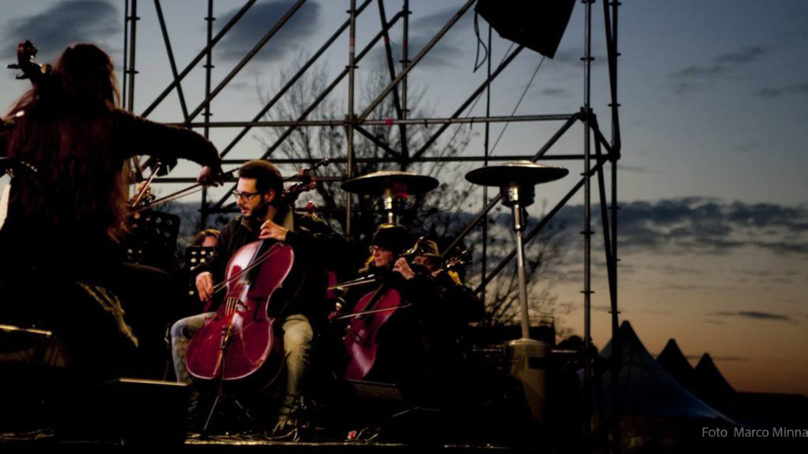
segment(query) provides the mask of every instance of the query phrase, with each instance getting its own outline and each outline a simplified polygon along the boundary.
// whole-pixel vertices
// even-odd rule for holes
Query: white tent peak
[[[645,348],[628,321],[624,321],[619,328],[620,344],[620,368],[618,374],[618,387],[621,413],[626,415],[645,416],[658,416],[709,419],[729,419],[693,394],[681,385],[658,364]],[[610,396],[612,387],[611,370],[607,370],[601,378],[605,396]],[[599,354],[605,358],[611,358],[614,340],[612,338]],[[606,406],[610,405],[610,397],[605,397]]]

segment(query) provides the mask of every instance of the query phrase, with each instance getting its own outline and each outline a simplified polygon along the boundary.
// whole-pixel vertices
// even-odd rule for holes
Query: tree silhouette
[[[470,212],[474,207],[472,185],[465,180],[463,164],[449,160],[460,155],[469,144],[473,133],[469,126],[453,125],[436,141],[429,146],[425,155],[447,158],[443,160],[408,161],[402,150],[414,151],[421,148],[436,129],[436,125],[407,125],[405,142],[398,125],[358,125],[362,130],[354,133],[355,177],[381,170],[403,170],[434,177],[439,180],[439,186],[431,192],[409,198],[400,219],[411,231],[434,240],[442,247],[449,244],[471,218]],[[281,157],[312,162],[324,158],[333,160],[346,158],[347,130],[341,126],[297,126],[280,144],[275,143],[287,132],[287,128],[266,128],[255,137],[265,148],[276,147],[270,159]],[[536,279],[561,260],[561,227],[545,229],[526,251],[527,267],[532,318],[544,318],[561,310],[553,293],[551,281]],[[296,120],[311,107],[330,82],[325,66],[312,66],[264,117],[265,121]],[[504,269],[487,287],[487,317],[482,324],[491,325],[514,324],[520,318],[515,262]],[[339,187],[346,173],[344,163],[318,168],[317,173],[319,180],[313,199],[320,214],[338,230],[345,230],[345,192]],[[358,244],[365,244],[382,220],[378,208],[380,195],[354,195],[352,237]],[[504,215],[501,206],[495,209],[500,215],[490,217],[489,259],[493,261],[502,256],[513,246],[510,218]],[[390,75],[384,66],[377,66],[368,71],[364,80],[358,80],[357,105],[359,110],[377,96],[390,81]],[[309,119],[345,119],[346,102],[334,92],[318,102],[308,115]],[[426,101],[423,90],[410,80],[408,94],[409,118],[429,118],[435,110]],[[265,104],[299,69],[299,63],[280,70],[280,77],[270,90],[258,88],[259,99]],[[369,118],[398,118],[392,92],[371,114]],[[464,242],[479,253],[482,238],[479,227]],[[304,62],[306,56],[300,55],[293,61]],[[479,261],[472,268],[479,276]]]

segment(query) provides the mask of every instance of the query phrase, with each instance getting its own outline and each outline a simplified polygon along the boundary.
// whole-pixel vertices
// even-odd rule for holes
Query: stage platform
[[[154,454],[161,452],[196,454],[230,454],[253,453],[280,454],[396,454],[423,453],[470,454],[478,453],[537,453],[556,451],[537,447],[454,444],[434,444],[355,441],[281,441],[257,435],[218,435],[201,437],[197,434],[190,434],[182,444],[147,442],[135,445],[106,440],[59,440],[48,434],[44,433],[12,434],[0,434],[0,451],[11,453],[67,453],[80,452],[84,454],[147,452]]]

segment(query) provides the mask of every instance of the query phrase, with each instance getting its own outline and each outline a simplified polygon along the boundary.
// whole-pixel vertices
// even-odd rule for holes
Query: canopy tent
[[[718,369],[708,353],[704,353],[693,371],[693,390],[699,395],[704,397],[709,396],[728,396],[734,394],[735,390],[727,381]]]
[[[680,384],[692,392],[694,370],[679,347],[675,339],[670,339],[656,359],[657,363]]]
[[[619,353],[620,365],[617,378],[619,402],[619,413],[623,415],[642,416],[676,417],[691,419],[714,419],[731,420],[679,384],[648,352],[632,328],[628,321],[624,321],[619,329],[620,342],[621,348]],[[604,409],[610,410],[613,383],[611,370],[607,369],[602,376],[601,384],[604,397]],[[614,340],[612,338],[599,354],[605,358],[611,360]]]

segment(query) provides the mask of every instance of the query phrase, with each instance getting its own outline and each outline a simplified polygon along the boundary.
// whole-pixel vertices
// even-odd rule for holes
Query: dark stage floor
[[[457,444],[442,444],[364,441],[337,441],[333,440],[307,441],[281,441],[258,435],[216,435],[201,437],[197,434],[191,434],[181,443],[168,441],[148,440],[144,443],[139,442],[134,444],[111,440],[61,439],[45,431],[19,434],[0,434],[0,451],[19,453],[57,453],[78,452],[90,454],[97,453],[158,452],[220,454],[231,453],[263,453],[272,454],[285,453],[296,454],[309,453],[320,454],[343,453],[384,453],[501,453],[543,452],[547,450],[536,447]]]

